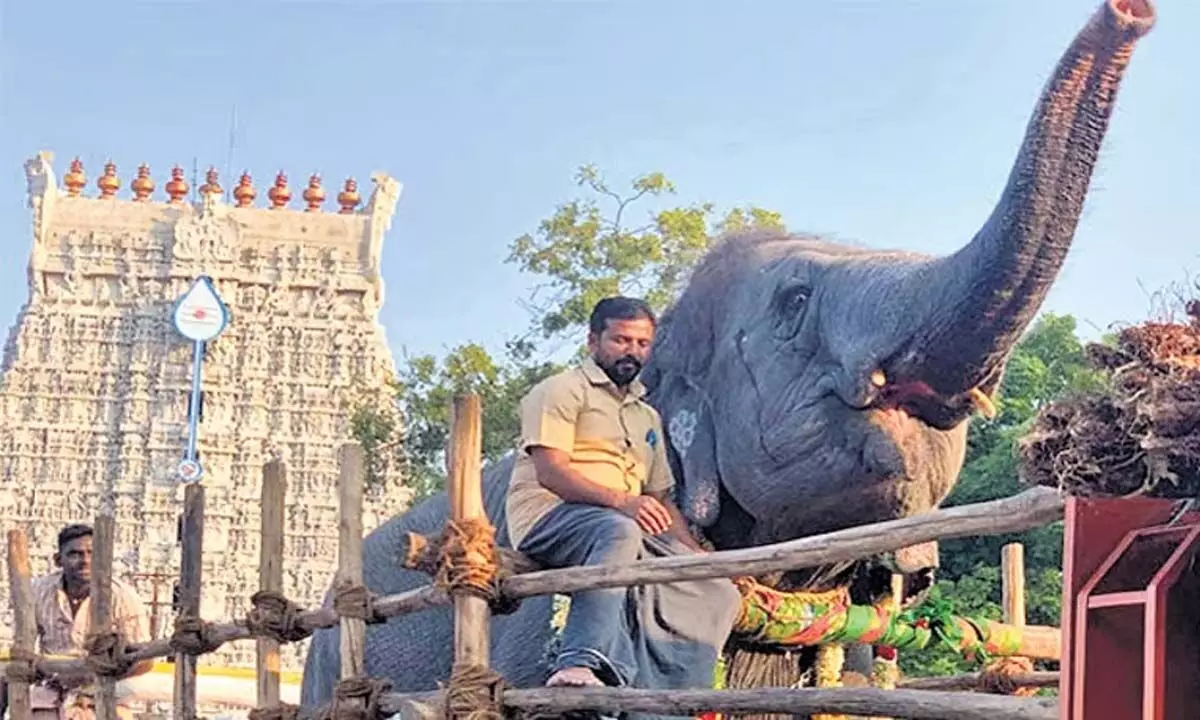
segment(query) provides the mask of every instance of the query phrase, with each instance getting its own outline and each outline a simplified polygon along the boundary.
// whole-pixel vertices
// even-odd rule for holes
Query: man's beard
[[[642,368],[642,363],[635,357],[628,354],[615,359],[608,363],[597,363],[607,376],[619,387],[628,386],[638,375]]]

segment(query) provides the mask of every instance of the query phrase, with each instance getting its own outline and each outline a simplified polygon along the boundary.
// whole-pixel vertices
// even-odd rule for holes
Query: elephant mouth
[[[947,431],[957,426],[977,412],[990,419],[996,415],[996,408],[991,398],[978,387],[953,395],[938,394],[929,383],[922,380],[888,381],[882,372],[877,372],[872,379],[877,391],[869,408],[881,411],[898,411],[938,430]]]

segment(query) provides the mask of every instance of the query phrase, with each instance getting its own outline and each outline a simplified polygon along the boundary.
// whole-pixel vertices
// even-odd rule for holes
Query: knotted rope
[[[334,589],[333,606],[338,615],[343,618],[350,618],[362,620],[369,625],[387,622],[387,618],[378,614],[374,606],[375,595],[368,590],[365,586],[357,584],[346,578],[337,580]]]
[[[507,614],[515,611],[519,605],[519,600],[505,598],[501,593],[499,573],[500,559],[495,545],[494,530],[484,518],[468,518],[460,520],[448,520],[443,533],[439,566],[434,579],[436,585],[452,595],[462,592],[474,595],[488,601],[494,614]]]
[[[328,711],[328,720],[379,720],[385,716],[381,707],[382,696],[391,689],[391,682],[385,679],[358,677],[339,681],[334,690],[334,697]]]
[[[410,531],[406,533],[405,550],[401,559],[402,566],[408,569],[416,570],[431,576],[436,576],[440,562],[437,556],[440,544],[431,544],[426,536]]]
[[[127,674],[134,664],[127,651],[125,639],[120,633],[110,632],[91,634],[87,639],[85,645],[87,653],[85,660],[87,666],[96,676],[103,677],[121,678]]]
[[[276,705],[251,709],[248,714],[248,720],[297,720],[299,707],[297,706],[285,703],[280,703]]]
[[[455,665],[452,670],[446,699],[447,717],[453,720],[504,720],[503,704],[504,680],[502,676],[489,668],[477,665],[460,664]]]
[[[5,675],[10,683],[22,683],[31,684],[41,681],[45,676],[39,666],[39,656],[35,653],[25,649],[13,648],[10,651],[10,659],[5,670]]]
[[[198,617],[185,611],[176,618],[174,625],[174,631],[170,640],[171,647],[177,652],[192,656],[197,656],[213,652],[222,645],[221,641],[215,639],[211,637],[212,625]]]
[[[260,590],[250,597],[252,607],[245,620],[246,627],[255,636],[271,638],[280,644],[298,642],[311,636],[312,630],[301,626],[298,621],[303,608],[289,599],[280,592],[264,590]]]
[[[1038,690],[1034,687],[1021,687],[1015,682],[1014,676],[1033,673],[1033,660],[1023,657],[1002,657],[991,663],[980,673],[977,683],[977,691],[984,693],[1010,695],[1022,697],[1029,697],[1035,695]]]

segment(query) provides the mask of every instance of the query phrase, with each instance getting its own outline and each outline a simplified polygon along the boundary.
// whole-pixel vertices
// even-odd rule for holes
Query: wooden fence
[[[257,638],[258,708],[250,712],[254,720],[377,720],[384,717],[489,720],[507,715],[553,717],[579,710],[695,715],[703,712],[862,715],[934,720],[1057,720],[1057,700],[949,691],[973,687],[974,677],[909,680],[898,689],[830,688],[659,691],[624,688],[559,688],[511,689],[487,666],[491,608],[523,598],[582,590],[723,577],[745,577],[860,559],[933,540],[1020,532],[1061,519],[1065,503],[1055,491],[1039,487],[1010,498],[949,509],[772,545],[700,555],[650,559],[629,565],[539,570],[525,566],[505,571],[483,508],[481,484],[481,411],[476,395],[455,397],[448,460],[451,516],[439,543],[439,562],[433,584],[400,594],[375,597],[362,586],[363,452],[355,442],[341,447],[339,558],[332,607],[303,609],[281,594],[285,467],[275,460],[264,467],[260,591],[251,597],[251,612],[236,622],[212,623],[199,618],[201,540],[204,520],[204,486],[188,486],[185,496],[180,612],[170,637],[129,645],[113,628],[110,620],[113,528],[112,506],[102,506],[95,523],[92,604],[93,632],[85,658],[65,658],[35,654],[35,628],[27,539],[20,529],[8,531],[8,558],[15,628],[8,669],[10,706],[13,720],[30,719],[29,682],[52,675],[84,675],[96,678],[96,720],[116,720],[114,682],[138,662],[175,655],[174,718],[192,720],[196,717],[196,658],[234,640]],[[443,691],[412,694],[390,693],[388,683],[365,674],[363,651],[366,623],[449,604],[454,606],[454,668]],[[317,629],[341,626],[341,677],[329,706],[302,709],[279,702],[279,644],[300,641]],[[1023,595],[1009,588],[1004,596],[1010,622],[1023,622]],[[1056,673],[1033,673],[1014,678],[1015,684],[1038,687],[1056,684]]]

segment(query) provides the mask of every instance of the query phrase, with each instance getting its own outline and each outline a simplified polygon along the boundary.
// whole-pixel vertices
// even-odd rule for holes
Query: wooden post
[[[363,583],[362,549],[363,529],[364,457],[362,448],[356,441],[341,445],[340,454],[339,501],[340,514],[339,523],[339,557],[338,574],[341,581],[359,585]],[[341,617],[340,622],[340,650],[341,676],[343,680],[365,675],[364,647],[365,643],[365,623],[362,619]]]
[[[1026,626],[1026,580],[1024,562],[1024,549],[1022,543],[1011,543],[1002,547],[1001,560],[1002,608],[1004,622],[1021,629],[1023,636]],[[1011,663],[1020,663],[1014,667],[1028,668],[1031,672],[1035,666],[1029,658],[1020,656],[1009,659]],[[1014,694],[1027,695],[1037,692],[1031,688],[1020,688]],[[1016,672],[1009,668],[1008,673]]]
[[[21,529],[9,530],[7,537],[7,557],[11,600],[14,616],[14,632],[12,648],[14,654],[21,653],[33,654],[36,646],[37,630],[27,536]],[[10,718],[14,720],[31,720],[32,712],[29,683],[13,679],[8,681],[7,688]]]
[[[93,536],[92,580],[90,594],[90,618],[92,633],[107,634],[113,630],[112,595],[114,540],[114,524],[113,509],[109,501],[101,501],[101,509],[95,520]],[[116,720],[116,678],[109,676],[98,676],[96,680],[95,711],[97,720]]]
[[[205,490],[201,484],[193,483],[185,488],[184,511],[182,525],[182,550],[180,580],[180,614],[199,617],[201,597]],[[175,720],[195,720],[197,708],[196,702],[197,680],[196,675],[197,659],[185,653],[177,653],[175,667],[175,687],[173,713]]]
[[[259,590],[282,592],[282,566],[284,547],[284,523],[286,488],[286,467],[281,460],[275,459],[265,464],[262,470]],[[277,705],[280,700],[280,645],[275,639],[259,637],[256,643],[257,706],[261,708]]]
[[[454,398],[451,422],[451,435],[448,450],[448,491],[451,507],[451,518],[456,521],[485,517],[482,495],[481,464],[482,442],[480,398],[475,395],[461,395]],[[490,610],[486,599],[466,594],[454,596],[455,663],[487,667],[489,662]]]
[[[1024,627],[1027,621],[1026,612],[1026,583],[1023,545],[1019,543],[1011,543],[1002,547],[1002,602],[1004,622],[1019,627]]]

